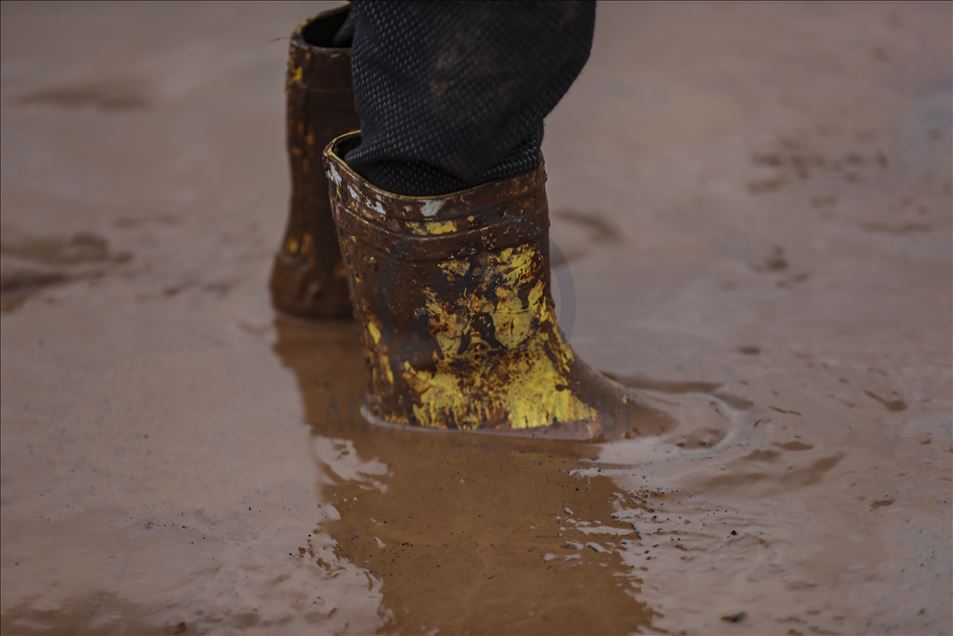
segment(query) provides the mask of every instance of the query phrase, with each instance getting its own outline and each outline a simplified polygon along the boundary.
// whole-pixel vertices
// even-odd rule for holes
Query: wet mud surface
[[[2,6],[2,320],[0,629],[6,634],[429,633],[950,634],[951,629],[951,169],[950,5],[606,4],[601,6],[592,61],[548,124],[546,147],[557,309],[578,354],[632,389],[673,422],[661,435],[599,445],[369,427],[357,412],[365,382],[356,324],[310,325],[276,318],[268,304],[266,275],[282,230],[288,187],[283,141],[284,39],[303,14],[301,5]],[[51,28],[61,35],[39,50],[34,43]]]

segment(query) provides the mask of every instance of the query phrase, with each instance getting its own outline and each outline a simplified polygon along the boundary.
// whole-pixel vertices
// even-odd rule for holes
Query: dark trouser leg
[[[527,172],[539,166],[544,118],[564,95],[585,64],[591,48],[596,3],[589,1],[552,1],[380,2],[356,0],[352,6],[355,27],[352,54],[352,76],[362,135],[361,144],[347,153],[346,162],[377,187],[408,196],[442,194]]]

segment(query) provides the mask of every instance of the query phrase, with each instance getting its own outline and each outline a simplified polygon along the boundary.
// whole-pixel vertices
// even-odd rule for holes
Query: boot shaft
[[[364,349],[369,372],[368,409],[373,416],[391,423],[438,428],[523,430],[556,422],[569,424],[592,420],[595,411],[572,389],[579,372],[574,355],[558,327],[550,289],[548,222],[544,169],[441,197],[406,197],[379,190],[355,173],[341,158],[358,137],[354,133],[334,141],[325,154],[333,207],[356,315],[363,327]]]
[[[285,86],[286,98],[286,139],[290,170],[291,190],[288,218],[282,242],[274,262],[270,283],[273,304],[282,312],[299,318],[348,318],[351,314],[336,235],[329,207],[327,181],[321,168],[321,152],[333,137],[358,127],[351,78],[351,48],[330,46],[336,33],[347,17],[350,8],[346,5],[320,14],[302,23],[293,33],[290,42]]]

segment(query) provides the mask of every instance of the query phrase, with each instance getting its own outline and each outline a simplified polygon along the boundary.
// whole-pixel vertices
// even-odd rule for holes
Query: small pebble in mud
[[[737,348],[737,351],[743,354],[750,355],[756,355],[761,353],[761,348],[756,345],[745,345]]]
[[[746,612],[742,611],[736,613],[723,616],[721,618],[722,621],[732,623],[739,623],[743,621],[747,616]]]

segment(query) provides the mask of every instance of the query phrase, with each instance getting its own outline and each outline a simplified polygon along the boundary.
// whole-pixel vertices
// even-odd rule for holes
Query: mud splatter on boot
[[[329,206],[327,184],[320,165],[322,149],[333,137],[358,127],[358,119],[354,108],[350,66],[351,52],[349,48],[332,48],[331,44],[347,16],[348,5],[319,14],[302,23],[291,36],[286,84],[287,114],[287,144],[291,175],[291,195],[289,215],[283,240],[274,260],[269,286],[273,305],[281,312],[299,318],[349,318],[352,314],[348,298],[346,281]]]
[[[444,196],[408,197],[382,191],[365,180],[340,159],[359,136],[355,132],[332,141],[325,154],[334,214],[356,314],[363,327],[364,350],[370,377],[365,411],[371,419],[385,423],[433,428],[514,432],[582,438],[610,438],[657,433],[667,427],[666,417],[638,403],[623,387],[591,369],[574,354],[558,325],[551,293],[548,242],[549,221],[543,169]]]

